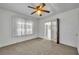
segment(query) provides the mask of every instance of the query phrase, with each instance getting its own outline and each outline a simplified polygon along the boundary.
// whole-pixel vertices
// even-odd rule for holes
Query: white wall
[[[0,8],[0,47],[1,47],[11,44],[18,42],[19,42],[30,39],[38,37],[37,36],[38,30],[37,29],[38,25],[37,24],[37,20],[38,19],[27,16],[23,15],[13,12],[6,10]],[[23,18],[27,20],[32,20],[34,23],[33,35],[31,35],[24,37],[12,37],[11,34],[12,36],[11,31],[11,23],[13,15],[14,16],[18,16]]]
[[[78,33],[77,37],[78,35],[77,40],[78,38],[77,42],[77,46],[78,53],[79,55],[79,26],[78,29]]]
[[[58,14],[54,16],[48,17],[50,18],[42,19],[40,22],[40,29],[39,33],[40,31],[39,35],[42,36],[44,36],[44,22],[48,21],[55,20],[58,18],[60,18],[60,43],[64,44],[75,47],[77,46],[76,41],[77,43],[77,38],[76,34],[78,33],[78,28],[77,30],[79,23],[79,7],[78,9],[74,9],[60,14]]]
[[[79,53],[79,33],[78,36],[77,45],[78,55]]]

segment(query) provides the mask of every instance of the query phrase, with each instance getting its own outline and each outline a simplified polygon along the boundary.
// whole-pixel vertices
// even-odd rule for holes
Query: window
[[[17,35],[20,36],[21,35],[25,35],[25,21],[17,21]]]
[[[18,21],[17,22],[17,27],[16,32],[17,30],[17,36],[19,36],[31,34],[34,32],[32,32],[33,28],[33,22],[29,21],[28,22],[23,19],[22,19]]]
[[[26,22],[26,34],[32,34],[32,26],[33,28],[32,24],[33,26],[32,22]]]

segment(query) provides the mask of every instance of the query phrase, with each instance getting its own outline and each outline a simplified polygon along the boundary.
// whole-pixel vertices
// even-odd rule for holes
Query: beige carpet
[[[31,40],[19,43],[11,45],[6,47],[0,48],[0,55],[77,55],[78,53],[77,54],[77,49],[75,48],[64,45],[60,44],[59,45],[54,42],[48,40],[42,39],[35,39]]]

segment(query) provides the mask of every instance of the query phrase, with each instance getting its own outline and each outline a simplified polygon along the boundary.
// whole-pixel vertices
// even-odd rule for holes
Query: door
[[[45,37],[49,40],[51,40],[51,22],[46,22],[45,25]]]
[[[60,42],[59,38],[60,36],[60,19],[58,17],[56,20],[52,21],[52,27],[51,25],[52,29],[52,32],[51,30],[52,35],[53,36],[51,36],[53,41],[57,42],[58,45]]]
[[[59,40],[60,36],[60,20],[61,19],[57,18],[57,44],[61,43],[60,42],[60,38]]]
[[[51,31],[51,36],[52,34],[51,38],[52,36],[52,41],[56,41],[55,42],[57,41],[57,21],[52,21],[52,25],[51,28],[52,26]]]
[[[58,45],[60,43],[59,39],[59,35],[60,29],[59,30],[60,26],[59,28],[60,24],[60,20],[58,19],[54,21],[52,21],[46,22],[45,25],[45,32],[44,30],[45,34],[45,37],[49,40],[51,40],[57,42]]]

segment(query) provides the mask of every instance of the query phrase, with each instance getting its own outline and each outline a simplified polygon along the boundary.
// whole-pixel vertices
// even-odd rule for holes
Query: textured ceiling
[[[39,16],[36,14],[31,15],[31,14],[33,11],[34,10],[27,7],[28,6],[33,6],[33,7],[39,4],[40,3],[34,3],[36,4],[32,3],[0,3],[0,7],[3,8],[4,8],[11,11],[17,12],[22,14],[27,15],[38,18],[47,17],[45,16],[54,15],[55,14],[64,12],[72,9],[79,8],[79,3],[46,3],[45,9],[50,11],[50,13],[43,13],[43,15],[41,16]]]

